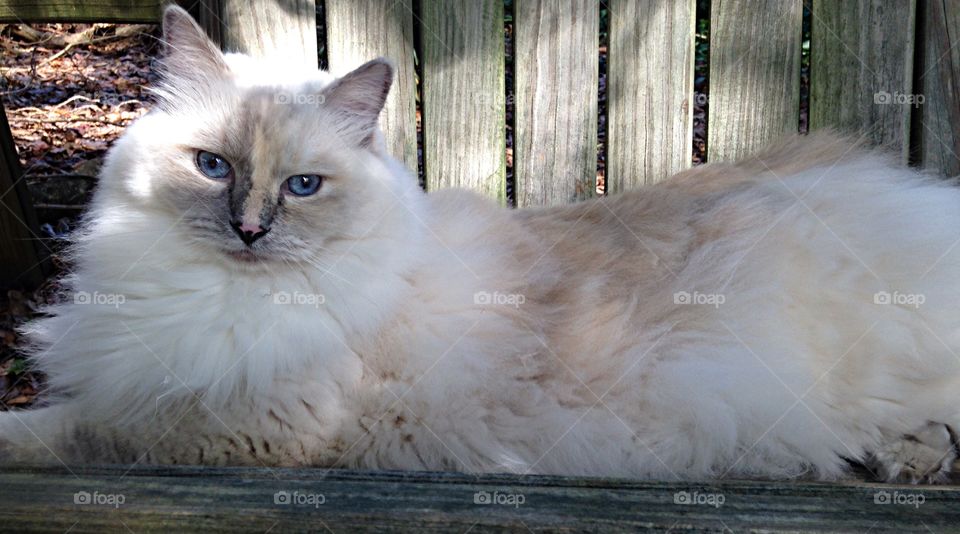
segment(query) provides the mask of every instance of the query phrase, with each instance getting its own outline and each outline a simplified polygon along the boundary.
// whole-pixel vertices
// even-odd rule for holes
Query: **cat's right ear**
[[[202,83],[211,79],[226,77],[229,69],[220,50],[206,35],[203,29],[198,25],[187,11],[175,5],[171,5],[165,9],[163,16],[163,30],[164,56],[162,61],[165,75],[169,81],[182,80],[188,83]]]

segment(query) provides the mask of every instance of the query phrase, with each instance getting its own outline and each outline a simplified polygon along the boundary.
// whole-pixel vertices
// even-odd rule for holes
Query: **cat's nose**
[[[260,225],[244,223],[233,221],[230,224],[233,229],[244,243],[248,246],[252,245],[254,242],[268,233],[270,229],[261,227]]]

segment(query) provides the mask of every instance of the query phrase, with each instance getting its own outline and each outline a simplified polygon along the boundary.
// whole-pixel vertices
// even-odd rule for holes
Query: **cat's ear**
[[[338,128],[342,134],[346,134],[354,141],[364,146],[369,144],[377,130],[379,114],[383,108],[393,80],[393,64],[385,58],[378,58],[366,63],[337,80],[323,90],[324,104],[327,108],[335,112],[338,122]]]
[[[175,5],[171,5],[165,9],[163,16],[163,38],[165,51],[163,60],[164,72],[167,78],[180,79],[191,83],[202,82],[212,79],[226,77],[229,69],[220,50],[206,35],[203,29],[198,25],[187,11]]]

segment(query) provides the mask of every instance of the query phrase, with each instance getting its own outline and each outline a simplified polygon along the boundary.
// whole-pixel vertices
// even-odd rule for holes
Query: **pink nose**
[[[261,225],[257,224],[242,223],[236,222],[231,222],[231,226],[243,242],[248,246],[252,245],[253,242],[267,234],[269,232],[269,228],[264,229]]]

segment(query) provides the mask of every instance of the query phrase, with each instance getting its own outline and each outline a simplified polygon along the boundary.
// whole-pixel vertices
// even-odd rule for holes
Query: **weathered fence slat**
[[[2,107],[0,107],[0,285],[36,285],[44,279],[41,268],[38,237],[35,232],[37,226],[26,185],[21,178],[21,170],[12,136]]]
[[[385,56],[392,60],[395,66],[395,80],[381,118],[381,126],[384,131],[389,152],[403,161],[415,173],[417,168],[417,144],[416,133],[415,84],[412,0],[398,0],[385,3],[381,0],[326,0],[327,54],[331,72],[342,75],[363,63],[379,56]]]
[[[282,57],[315,69],[318,67],[318,53],[316,33],[316,4],[314,0],[285,0],[281,2],[274,0],[221,0],[223,25],[223,45],[225,49],[239,51],[258,57],[270,56],[276,58]]]
[[[181,7],[187,10],[200,26],[204,29],[206,33],[218,46],[222,46],[224,29],[222,25],[223,0],[176,0],[176,3]]]
[[[515,7],[514,45],[515,85],[515,138],[514,166],[516,181],[517,206],[564,204],[596,195],[596,181],[599,5],[588,1],[569,2],[554,0],[517,0]]]
[[[919,138],[913,141],[919,144],[920,165],[950,176],[960,176],[960,44],[960,0],[925,1],[923,12],[917,14],[923,18],[922,26],[924,30],[922,60],[918,65],[919,89],[924,99],[919,116],[920,126],[915,130]]]
[[[423,51],[423,98],[424,162],[428,191],[446,187],[466,187],[505,202],[505,116],[503,2],[499,0],[423,0],[420,29]]]
[[[171,0],[4,0],[0,0],[0,23],[39,22],[90,22],[141,23],[158,22],[161,10]]]
[[[814,0],[812,7],[810,129],[832,127],[850,133],[864,135],[873,142],[898,151],[905,162],[908,157],[911,105],[897,103],[897,95],[913,94],[912,86],[916,0]]]
[[[7,468],[0,471],[0,521],[19,532],[210,532],[290,532],[326,530],[334,532],[600,531],[617,532],[683,530],[687,531],[844,532],[912,532],[919,526],[930,532],[958,532],[960,487],[883,485],[858,482],[827,484],[803,482],[723,481],[712,483],[658,482],[569,477],[410,472],[371,472],[317,469],[138,467],[119,466],[34,470]]]
[[[691,165],[693,96],[693,62],[695,27],[695,0],[610,0],[609,5],[610,26],[607,89],[608,122],[606,192],[612,193],[665,179]]]
[[[730,160],[749,155],[786,134],[798,132],[802,19],[802,0],[714,0],[711,5],[710,87],[709,91],[707,161]]]

